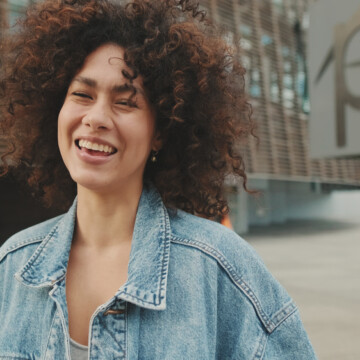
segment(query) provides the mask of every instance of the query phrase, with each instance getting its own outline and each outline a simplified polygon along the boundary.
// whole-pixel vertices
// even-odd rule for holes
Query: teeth
[[[81,139],[80,141],[79,139],[79,146],[82,148],[86,148],[90,150],[106,152],[107,153],[111,153],[115,152],[115,149],[112,147],[111,146],[94,143],[91,142],[86,140]]]

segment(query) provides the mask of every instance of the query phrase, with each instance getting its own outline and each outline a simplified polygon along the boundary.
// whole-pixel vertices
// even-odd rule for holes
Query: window
[[[254,97],[260,97],[261,95],[261,89],[260,82],[261,84],[260,70],[256,68],[252,68],[251,70],[250,87],[250,95]]]
[[[11,26],[15,25],[16,21],[17,18],[24,13],[25,9],[31,2],[30,0],[8,0],[7,8],[8,10],[8,21],[10,26]]]

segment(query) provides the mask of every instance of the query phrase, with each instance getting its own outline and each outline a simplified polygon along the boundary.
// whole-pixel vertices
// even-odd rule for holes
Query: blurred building
[[[203,0],[199,2],[214,20],[225,28],[228,41],[236,44],[239,55],[247,71],[246,78],[247,91],[250,96],[254,112],[253,117],[257,124],[257,133],[261,142],[251,141],[242,149],[246,162],[246,168],[249,174],[249,188],[260,190],[261,196],[251,197],[241,190],[241,184],[229,182],[227,187],[231,206],[231,218],[235,230],[240,233],[245,233],[250,225],[285,221],[293,218],[324,217],[331,206],[331,192],[336,189],[360,189],[360,152],[340,157],[330,152],[310,151],[310,138],[315,145],[334,140],[327,139],[327,133],[309,126],[313,106],[309,99],[308,38],[310,19],[309,13],[314,6],[326,0]],[[0,0],[0,22],[13,24],[15,19],[31,0]],[[326,103],[318,103],[315,108],[321,112],[321,105],[333,114],[336,108],[327,99]],[[313,22],[327,22],[326,13],[319,13],[319,9],[315,9]],[[334,125],[321,118],[323,129]],[[0,152],[4,150],[4,144],[0,140]],[[357,2],[357,0],[344,0],[341,4],[348,2]],[[309,130],[314,131],[315,136],[310,137]],[[316,124],[317,118],[311,117]],[[317,117],[322,116],[317,112]]]
[[[5,177],[0,177],[0,245],[11,235],[16,232],[27,227],[46,219],[57,215],[56,211],[44,208],[39,200],[32,197],[29,190],[26,188],[26,184],[18,184],[15,177],[6,175]],[[31,0],[0,0],[0,39],[4,34],[4,28],[14,26],[18,17],[24,13],[26,6],[34,1]],[[7,150],[7,144],[0,134],[0,157]],[[1,62],[0,64],[0,72],[1,70]]]
[[[20,15],[24,13],[26,6],[32,2],[31,0],[0,0],[0,38],[4,32],[4,28],[10,27],[15,24],[16,20]],[[4,140],[0,134],[0,155],[3,154],[6,149],[6,144]]]
[[[310,152],[310,129],[315,133],[311,138],[313,147],[320,148],[330,142],[335,143],[335,136],[325,130],[336,125],[328,115],[335,113],[334,99],[312,98],[310,104],[309,93],[310,81],[308,67],[310,12],[312,24],[327,23],[330,13],[335,18],[334,11],[328,8],[329,0],[204,0],[200,3],[206,8],[213,18],[227,29],[229,39],[239,45],[239,55],[247,71],[247,89],[254,111],[253,117],[258,125],[259,147],[254,140],[243,150],[246,155],[246,168],[250,175],[249,187],[261,190],[261,196],[254,198],[244,193],[238,184],[229,184],[229,198],[232,205],[233,227],[240,233],[248,231],[248,225],[278,223],[295,218],[324,217],[331,211],[332,203],[331,191],[338,189],[358,189],[360,184],[360,141],[357,142],[359,151],[346,158],[330,152]],[[317,116],[311,118],[311,122],[317,124],[321,116],[321,127],[310,127],[311,109],[316,101]],[[355,4],[359,9],[358,0],[345,0],[341,2],[335,1],[338,7],[344,7],[344,3]],[[323,32],[320,32],[313,46],[321,46]],[[357,59],[360,59],[359,47],[357,47]],[[326,116],[321,113],[322,108],[327,110]],[[354,138],[360,134],[355,132]],[[357,111],[358,121],[360,115]]]
[[[21,15],[26,7],[26,6],[35,1],[29,0],[0,0],[0,23],[2,27],[5,25],[13,25],[20,14]]]
[[[312,156],[356,157],[360,155],[360,143],[359,139],[360,129],[360,4],[358,0],[348,0],[340,2],[336,0],[317,0],[309,9],[311,25],[309,29],[308,45],[309,51],[309,75],[312,104],[310,127],[310,148]],[[325,15],[326,15],[326,21],[315,21]]]

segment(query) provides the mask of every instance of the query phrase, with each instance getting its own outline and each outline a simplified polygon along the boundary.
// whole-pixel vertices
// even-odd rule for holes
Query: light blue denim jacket
[[[295,304],[286,292],[271,275],[252,248],[233,232],[216,223],[190,215],[181,211],[174,212],[165,208],[157,191],[150,187],[143,190],[138,208],[128,269],[128,280],[109,301],[98,308],[91,318],[89,329],[89,359],[104,360],[120,359],[163,360],[241,359],[286,360],[310,360],[316,358],[302,324]],[[55,360],[70,359],[67,305],[65,291],[65,276],[76,216],[76,200],[68,213],[22,231],[10,238],[0,249],[0,359]]]

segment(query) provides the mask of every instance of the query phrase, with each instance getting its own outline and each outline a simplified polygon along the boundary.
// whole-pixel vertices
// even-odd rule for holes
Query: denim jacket
[[[126,282],[111,299],[96,309],[89,323],[89,359],[98,360],[117,359],[166,360],[239,359],[286,360],[310,360],[316,358],[300,319],[297,307],[287,293],[271,275],[252,248],[235,233],[214,222],[199,218],[181,211],[175,211],[165,208],[157,191],[151,188],[144,188],[138,207],[128,268],[128,277]],[[70,359],[68,316],[65,289],[65,277],[76,217],[76,200],[68,213],[19,232],[4,243],[0,250],[0,359],[57,360]]]

